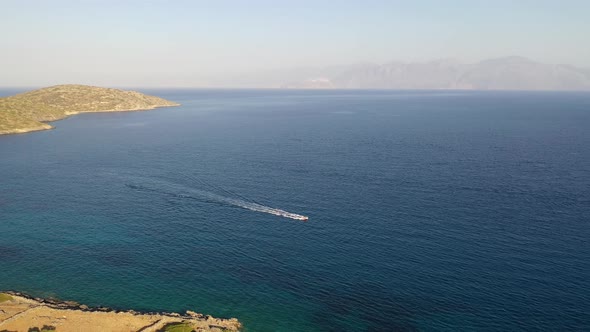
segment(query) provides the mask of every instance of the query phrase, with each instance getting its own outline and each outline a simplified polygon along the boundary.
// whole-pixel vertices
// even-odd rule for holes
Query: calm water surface
[[[184,104],[180,107],[144,112],[84,114],[54,123],[56,130],[0,137],[0,288],[118,308],[175,311],[190,309],[218,316],[238,317],[249,331],[325,331],[590,330],[590,93],[557,93],[203,90],[147,91]],[[309,216],[307,223],[241,208],[218,198],[238,199]]]

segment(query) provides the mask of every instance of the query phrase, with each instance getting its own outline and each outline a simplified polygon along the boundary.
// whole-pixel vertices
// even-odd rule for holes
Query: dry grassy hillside
[[[43,122],[59,120],[73,114],[84,112],[127,111],[152,109],[158,107],[177,106],[178,104],[161,98],[147,95],[138,92],[80,85],[59,85],[28,92],[0,99],[0,134],[18,133],[52,128],[51,126]]]

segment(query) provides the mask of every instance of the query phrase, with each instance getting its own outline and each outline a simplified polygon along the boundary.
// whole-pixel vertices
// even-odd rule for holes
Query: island
[[[69,84],[53,86],[23,93],[12,96],[0,98],[0,134],[12,134],[51,129],[53,127],[47,123],[65,118],[71,115],[88,112],[112,112],[148,110],[161,107],[177,106],[180,104],[157,97],[146,95],[139,92],[83,85],[73,85]]]
[[[125,331],[159,332],[224,331],[228,332],[241,330],[241,323],[235,318],[221,319],[197,313],[190,310],[183,314],[175,313],[141,313],[133,311],[119,311],[104,307],[93,308],[71,301],[60,301],[52,299],[35,298],[16,292],[5,292],[0,294],[0,331],[49,332],[71,331],[104,332],[108,331],[112,332]]]

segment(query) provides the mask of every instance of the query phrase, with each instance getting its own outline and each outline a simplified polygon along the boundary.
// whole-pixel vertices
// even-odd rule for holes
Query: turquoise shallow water
[[[590,330],[590,223],[590,94],[576,93],[203,90],[146,91],[184,104],[180,107],[143,112],[84,114],[54,123],[56,130],[0,138],[0,288],[118,308],[176,311],[190,309],[218,316],[238,317],[249,331],[291,331]],[[217,198],[221,197],[255,202],[311,217],[307,223],[242,208]]]

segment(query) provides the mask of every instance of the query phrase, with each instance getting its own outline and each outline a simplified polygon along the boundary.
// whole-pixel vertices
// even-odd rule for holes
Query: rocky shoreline
[[[93,331],[167,331],[167,327],[184,326],[189,331],[239,331],[242,327],[240,322],[235,318],[224,319],[198,313],[188,310],[183,314],[171,312],[144,312],[132,310],[118,310],[106,307],[92,307],[72,301],[66,301],[34,297],[17,291],[2,291],[5,296],[4,301],[0,300],[0,331],[43,331],[43,327],[48,331],[68,331],[75,327],[76,330]]]
[[[169,101],[158,97],[146,95],[139,92],[80,85],[60,85],[0,98],[0,135],[15,134],[51,129],[54,127],[47,123],[59,120],[81,113],[112,112],[145,111],[163,107],[180,106],[175,102]]]

